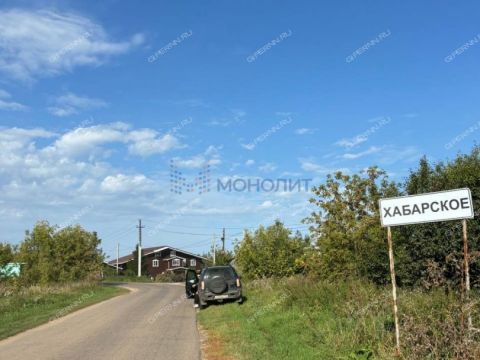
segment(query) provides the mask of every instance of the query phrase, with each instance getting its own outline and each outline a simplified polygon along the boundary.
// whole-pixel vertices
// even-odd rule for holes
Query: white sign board
[[[380,205],[381,223],[383,227],[433,222],[461,219],[474,218],[474,213],[472,199],[470,189],[458,189],[448,191],[409,196],[384,199],[380,199]]]

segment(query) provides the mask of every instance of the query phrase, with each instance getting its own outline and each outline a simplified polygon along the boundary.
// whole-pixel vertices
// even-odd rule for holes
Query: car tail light
[[[205,290],[205,283],[203,280],[201,283],[201,290]]]
[[[237,287],[241,287],[240,279],[238,278],[237,277],[236,282]]]

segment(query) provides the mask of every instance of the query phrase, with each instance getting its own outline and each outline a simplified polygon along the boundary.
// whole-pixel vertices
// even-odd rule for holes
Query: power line
[[[207,236],[210,234],[202,233],[197,233],[183,232],[173,231],[162,229],[155,229],[154,231],[169,233],[178,234],[188,235],[197,236]]]
[[[107,234],[100,235],[105,238],[109,238],[112,237],[117,236],[120,234],[132,231],[134,230],[129,226],[128,228],[124,228],[118,229],[105,233]]]
[[[256,229],[261,225],[259,224],[254,226],[236,227],[231,227],[225,226],[213,227],[213,230],[223,231],[223,229],[230,230]],[[175,231],[166,229],[155,229],[155,231],[162,232],[166,232],[183,234],[192,235],[197,235],[208,236],[208,233],[201,233],[179,232]],[[212,227],[208,226],[189,226],[169,224],[169,227],[179,227],[189,229],[193,229],[197,228],[202,229],[212,229]],[[300,224],[294,224],[288,225],[284,224],[284,227],[289,229],[306,228],[310,226],[308,224],[304,224],[298,223]],[[153,223],[160,223],[163,221],[147,220]]]

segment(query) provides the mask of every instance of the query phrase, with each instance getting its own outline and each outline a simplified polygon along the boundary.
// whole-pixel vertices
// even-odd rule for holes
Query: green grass
[[[390,288],[378,288],[365,282],[332,283],[312,281],[304,278],[293,278],[279,281],[260,281],[246,284],[244,292],[248,300],[242,305],[231,303],[210,306],[199,313],[200,324],[214,337],[222,340],[226,355],[236,359],[380,359],[394,359],[394,338]],[[459,319],[454,313],[457,300],[453,295],[446,295],[441,291],[428,293],[404,290],[400,292],[399,305],[403,329],[404,359],[446,359],[450,358],[473,359],[480,353],[477,345],[469,345],[472,356],[458,355],[460,351],[452,346],[452,339],[459,335],[458,324],[447,319]],[[427,354],[437,354],[431,358]]]
[[[42,287],[36,286],[12,291],[5,288],[0,289],[0,323],[0,339],[3,339],[39,325],[77,310],[127,292],[129,291],[120,287],[79,284],[72,284],[68,285],[51,287]]]

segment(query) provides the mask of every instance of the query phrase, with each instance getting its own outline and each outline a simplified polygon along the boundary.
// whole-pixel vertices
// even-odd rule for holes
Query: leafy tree
[[[8,271],[5,267],[7,264],[13,262],[15,258],[15,251],[16,251],[15,247],[7,243],[0,243],[0,279],[2,279],[6,277],[8,278],[9,276]]]
[[[13,262],[14,258],[14,247],[7,243],[0,243],[0,268],[11,262]]]
[[[53,282],[61,282],[83,280],[99,274],[103,260],[103,254],[99,248],[100,240],[95,232],[87,232],[78,225],[70,226],[58,231],[56,227],[50,225],[46,220],[36,224],[31,232],[27,232],[25,239],[19,246],[18,258],[23,264],[21,278],[25,283],[32,283],[47,284]]]
[[[462,226],[460,221],[450,221],[401,227],[397,230],[405,244],[405,248],[408,254],[407,261],[402,265],[407,276],[404,280],[411,285],[427,284],[435,274],[431,273],[434,269],[440,275],[445,285],[453,285],[456,289],[461,279],[463,252]],[[471,273],[473,282],[478,284],[480,273],[479,259],[480,241],[480,223],[478,219],[480,207],[480,148],[476,145],[469,154],[458,155],[454,160],[431,165],[425,157],[421,159],[418,168],[411,172],[404,186],[408,194],[418,194],[466,187],[471,189],[474,207],[477,211],[476,217],[468,222],[469,243],[471,260]]]
[[[224,250],[217,250],[215,260],[215,264],[218,265],[229,265],[231,262],[235,257],[233,252],[232,251]]]
[[[328,176],[326,183],[312,189],[315,195],[310,201],[320,209],[304,221],[312,224],[311,233],[316,244],[315,248],[307,252],[303,259],[304,265],[310,273],[326,277],[351,276],[365,277],[379,283],[384,283],[389,280],[386,231],[380,227],[378,202],[380,198],[404,195],[411,195],[466,187],[471,189],[476,214],[474,219],[468,221],[471,278],[473,286],[480,286],[480,223],[478,219],[480,212],[480,147],[475,146],[469,154],[460,154],[454,159],[445,163],[430,164],[426,157],[420,159],[418,167],[411,171],[403,186],[392,183],[384,172],[375,167],[369,168],[365,173],[348,176],[340,172]],[[456,290],[461,280],[463,255],[462,250],[462,228],[460,220],[427,224],[418,224],[393,228],[397,281],[401,285],[430,287],[436,285],[454,286]]]
[[[216,249],[215,256],[215,265],[228,265],[234,260],[235,256],[233,251]],[[207,259],[207,264],[208,266],[212,266],[214,264],[213,259],[213,247],[212,245],[210,252],[202,254],[201,256]]]
[[[312,236],[316,243],[315,250],[309,252],[304,260],[307,268],[311,273],[330,278],[353,276],[367,277],[379,283],[388,282],[388,261],[385,230],[380,227],[378,202],[380,198],[395,196],[399,194],[398,186],[389,180],[385,172],[376,167],[372,167],[362,174],[347,175],[340,172],[328,176],[326,183],[312,189],[315,196],[309,201],[320,209],[304,221],[312,224],[311,229]]]
[[[261,226],[254,232],[246,231],[243,240],[237,243],[235,247],[235,261],[246,278],[279,277],[290,276],[294,274],[299,273],[303,270],[301,261],[306,249],[310,246],[308,238],[303,238],[299,232],[292,236],[291,231],[284,226],[278,219],[274,224],[266,228]]]

